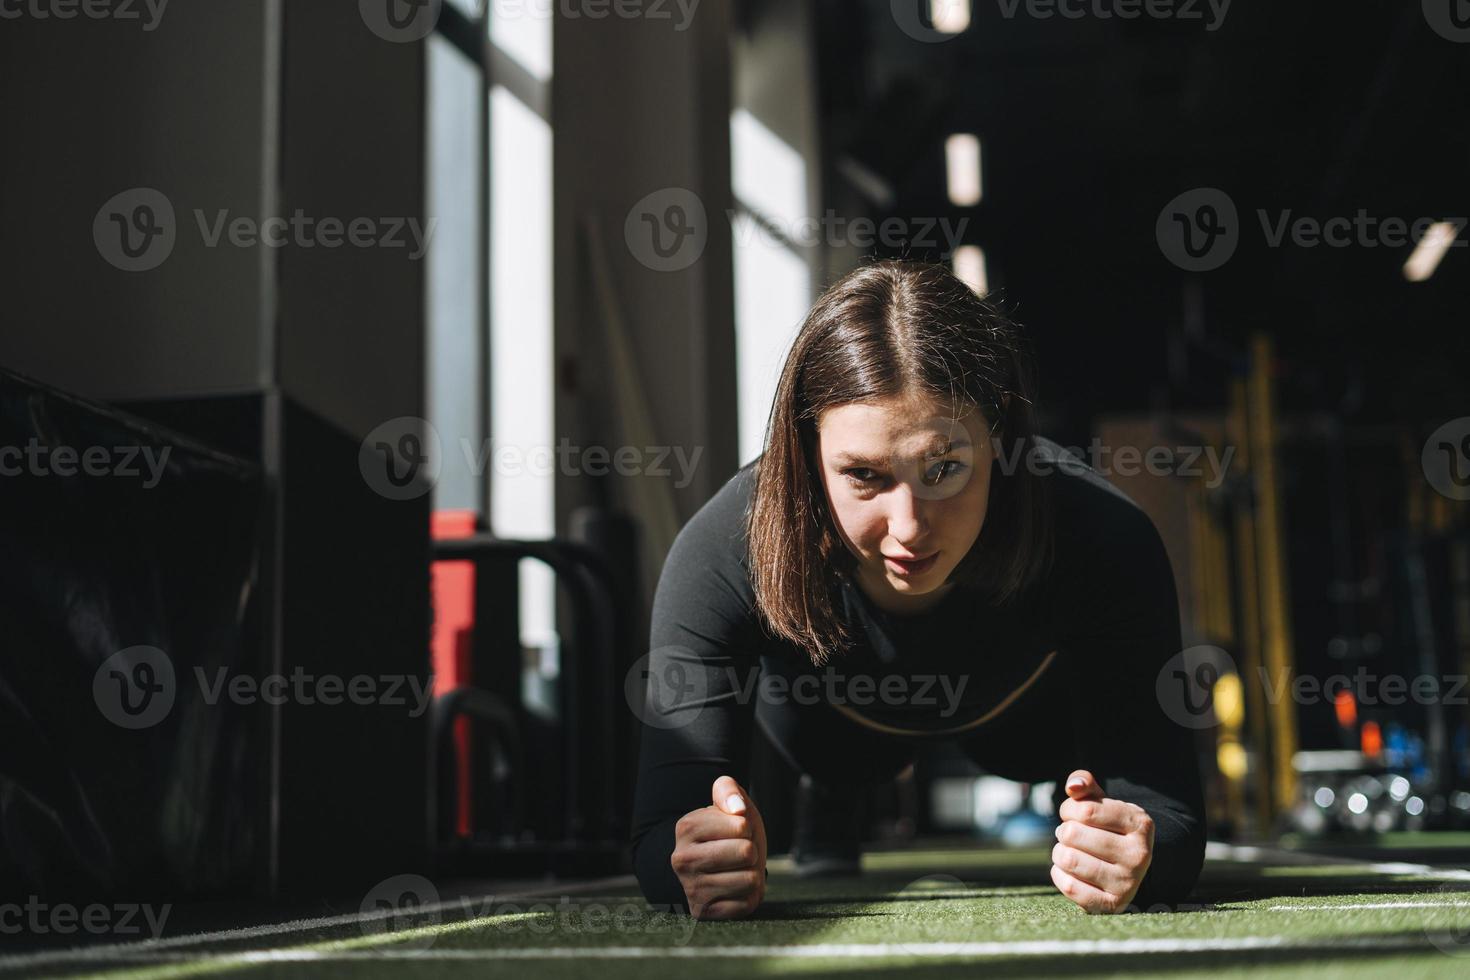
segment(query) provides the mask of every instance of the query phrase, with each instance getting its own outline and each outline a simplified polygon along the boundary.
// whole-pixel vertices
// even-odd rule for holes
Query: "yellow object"
[[[1220,723],[1227,731],[1238,732],[1244,720],[1244,689],[1239,675],[1234,673],[1224,673],[1216,682],[1213,689],[1213,704],[1216,717]]]
[[[1237,741],[1221,742],[1217,750],[1217,765],[1221,774],[1231,781],[1237,781],[1243,779],[1247,771],[1247,757],[1244,749]]]

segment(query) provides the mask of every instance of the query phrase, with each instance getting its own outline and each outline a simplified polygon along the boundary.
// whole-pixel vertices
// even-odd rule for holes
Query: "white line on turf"
[[[0,957],[0,970],[33,967],[56,963],[120,959],[150,961],[221,959],[230,961],[401,958],[548,958],[592,955],[588,950],[558,948],[486,951],[454,950],[384,950],[359,953],[277,950],[224,954],[194,952],[171,954],[165,950],[208,943],[246,941],[345,926],[398,915],[395,909],[379,912],[355,913],[205,933]],[[1205,856],[1218,861],[1304,865],[1336,864],[1357,866],[1376,873],[1417,876],[1445,880],[1470,880],[1470,871],[1404,863],[1365,863],[1351,859],[1289,851],[1284,849],[1210,841]],[[1276,936],[1202,941],[1145,940],[1086,941],[1076,952],[1109,952],[1096,944],[1129,944],[1118,952],[1175,952],[1173,945],[1147,949],[1142,945],[1180,943],[1177,949],[1316,948],[1316,941],[1300,940],[1293,944]],[[847,949],[972,949],[976,952],[934,952],[920,955],[1046,955],[1068,953],[1068,941],[1007,943],[946,943],[829,947]],[[703,955],[734,956],[764,956],[766,947],[612,947],[594,951],[600,956],[683,956],[696,949]],[[636,884],[634,876],[624,875],[587,882],[552,884],[496,897],[508,900],[564,893],[572,894],[599,887],[618,888]],[[416,914],[427,915],[463,907],[461,898],[423,905]],[[1306,906],[1278,906],[1268,911],[1316,910]],[[1365,906],[1321,906],[1323,911],[1373,907]],[[1351,944],[1344,940],[1326,940],[1323,945],[1338,947]],[[781,950],[830,948],[828,947],[768,947]],[[831,955],[883,955],[879,953],[840,953]],[[789,955],[830,955],[821,953],[797,952]]]
[[[0,969],[8,970],[68,962],[109,959],[192,945],[256,940],[325,929],[338,928],[402,915],[399,909],[363,913],[359,912],[208,932],[15,955],[0,955]],[[564,894],[577,895],[593,889],[630,887],[637,884],[634,875],[621,875],[591,881],[554,883],[532,887],[514,886],[515,892],[486,895],[470,894],[423,905],[414,909],[413,916],[428,916],[445,911],[465,909],[464,902],[488,898],[505,901]]]
[[[1402,902],[1391,902],[1360,904],[1304,905],[1280,905],[1268,907],[1262,911],[1286,911],[1290,912],[1305,911],[1327,911],[1336,912],[1409,908],[1445,908],[1470,907],[1470,901],[1431,902],[1427,901],[1406,901]]]
[[[1441,880],[1470,881],[1470,869],[1444,868],[1421,864],[1400,862],[1368,862],[1346,857],[1299,852],[1270,847],[1232,844],[1211,840],[1206,847],[1206,859],[1242,863],[1268,863],[1276,865],[1337,865],[1358,867],[1371,872],[1389,875],[1417,876]]]
[[[1175,953],[1274,950],[1352,949],[1365,951],[1416,949],[1435,950],[1425,937],[1331,937],[1295,939],[1271,936],[1233,938],[997,941],[987,942],[866,943],[748,946],[704,945],[658,947],[642,946],[395,950],[391,948],[351,951],[271,950],[199,955],[169,952],[126,958],[132,962],[186,961],[216,964],[342,961],[547,959],[768,958],[926,958],[980,956],[988,957]]]

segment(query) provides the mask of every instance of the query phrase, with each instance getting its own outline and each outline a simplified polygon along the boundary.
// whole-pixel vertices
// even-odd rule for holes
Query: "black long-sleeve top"
[[[1056,549],[1049,573],[1012,603],[996,608],[956,588],[923,614],[886,616],[849,584],[844,586],[845,610],[862,626],[860,643],[828,668],[851,674],[969,674],[956,711],[940,716],[953,699],[930,697],[930,704],[858,704],[851,696],[843,709],[904,738],[984,737],[988,723],[1014,709],[1026,696],[1050,698],[1040,717],[1071,731],[1077,764],[1098,776],[1106,796],[1139,804],[1155,821],[1154,857],[1133,905],[1180,902],[1193,887],[1203,862],[1205,819],[1192,731],[1168,719],[1155,692],[1160,668],[1182,650],[1177,592],[1169,559],[1153,522],[1132,500],[1079,460],[1057,466],[1064,453],[1054,442],[1037,438],[1038,459],[1048,463]],[[762,631],[756,616],[745,539],[745,513],[753,483],[753,462],[736,473],[680,530],[663,567],[652,611],[649,670],[658,678],[677,678],[684,692],[679,698],[659,697],[656,723],[643,725],[632,830],[633,864],[645,898],[654,906],[689,909],[671,862],[676,821],[686,813],[709,805],[712,781],[727,774],[746,785],[756,699],[740,692],[765,657],[791,671],[821,674],[803,651]]]

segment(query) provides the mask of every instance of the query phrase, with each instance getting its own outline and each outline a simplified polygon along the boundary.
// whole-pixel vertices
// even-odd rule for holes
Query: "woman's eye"
[[[937,483],[960,472],[965,468],[965,464],[956,460],[946,460],[931,469],[926,475],[930,483]]]
[[[928,485],[933,485],[964,470],[966,464],[956,460],[945,460],[930,468],[924,475],[924,480]],[[868,468],[852,468],[843,472],[850,482],[857,487],[870,489],[880,483],[882,478]]]

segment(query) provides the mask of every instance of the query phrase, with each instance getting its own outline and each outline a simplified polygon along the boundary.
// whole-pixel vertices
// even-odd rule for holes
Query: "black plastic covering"
[[[249,662],[260,648],[257,592],[263,483],[257,464],[221,452],[112,408],[67,395],[0,369],[0,896],[176,898],[246,887],[267,842],[264,832],[265,725],[259,704],[233,703],[219,679],[259,667]]]

